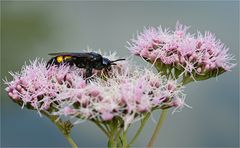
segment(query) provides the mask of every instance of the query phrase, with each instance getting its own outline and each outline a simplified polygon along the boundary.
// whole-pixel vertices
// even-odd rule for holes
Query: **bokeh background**
[[[239,59],[239,1],[197,2],[185,1],[171,2],[83,2],[75,1],[69,2],[65,1],[59,2],[36,2],[32,1],[26,2],[5,2],[1,1],[1,79],[5,78],[11,79],[7,71],[19,71],[24,63],[30,59],[41,57],[46,60],[50,58],[46,55],[51,52],[62,51],[72,51],[79,52],[88,47],[95,49],[105,49],[102,51],[117,51],[120,57],[125,57],[130,54],[125,47],[128,41],[138,29],[140,32],[144,26],[156,26],[160,25],[173,29],[177,20],[184,24],[192,26],[190,32],[210,30],[230,48],[230,52],[235,56],[237,63]],[[156,146],[169,147],[239,147],[239,64],[232,71],[215,78],[209,80],[187,85],[185,91],[187,95],[186,102],[194,108],[184,108],[182,112],[173,114],[170,112],[159,136]],[[1,80],[1,147],[13,147],[34,147],[38,146],[43,147],[47,147],[59,146],[65,147],[69,146],[64,138],[53,124],[45,118],[40,116],[35,112],[20,108],[9,99],[4,90],[5,86]],[[74,128],[72,135],[80,147],[105,147],[107,138],[94,125],[88,122],[84,122]],[[140,147],[145,146],[153,130],[155,123],[152,119],[147,125],[137,141],[133,146]],[[160,112],[155,112],[152,117],[157,120]],[[131,131],[135,131],[138,125],[137,122]],[[134,60],[138,61],[137,56]],[[143,66],[145,62],[141,62]],[[132,135],[130,131],[129,137]]]

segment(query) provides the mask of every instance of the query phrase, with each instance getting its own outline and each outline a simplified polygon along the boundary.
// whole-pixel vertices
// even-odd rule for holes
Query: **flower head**
[[[67,65],[53,66],[46,68],[46,62],[37,59],[28,65],[24,65],[20,73],[12,73],[13,79],[11,82],[5,82],[8,86],[6,90],[13,101],[21,105],[41,112],[43,111],[53,115],[57,115],[60,117],[67,117],[76,121],[82,120],[86,120],[108,121],[114,118],[120,118],[124,123],[125,128],[134,121],[140,119],[143,113],[150,112],[158,108],[178,107],[175,102],[180,100],[184,101],[185,95],[183,95],[182,90],[174,80],[168,81],[165,77],[157,75],[148,70],[141,70],[130,66],[129,61],[120,61],[117,65],[113,65],[111,70],[106,72],[97,71],[92,80],[87,84],[83,77],[85,70],[73,66],[71,67]]]
[[[159,65],[165,65],[165,67],[172,69],[177,69],[177,71],[184,72],[192,75],[198,80],[205,79],[214,76],[216,76],[226,71],[228,71],[236,65],[231,62],[235,59],[231,54],[228,53],[228,48],[210,32],[206,32],[203,36],[199,31],[197,36],[189,33],[186,31],[191,27],[180,24],[178,21],[176,27],[174,31],[170,31],[167,29],[162,29],[162,27],[157,28],[151,27],[147,29],[145,28],[143,32],[137,35],[137,39],[132,39],[132,41],[129,45],[128,49],[134,54],[142,57],[148,61],[154,64]],[[157,69],[161,72],[162,67]],[[179,73],[175,76],[178,77]]]

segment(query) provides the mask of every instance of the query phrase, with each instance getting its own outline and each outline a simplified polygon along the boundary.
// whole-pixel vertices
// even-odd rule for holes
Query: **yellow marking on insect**
[[[63,56],[58,56],[56,59],[58,63],[64,62],[63,61]]]
[[[73,57],[69,56],[64,56],[64,60],[71,59]]]

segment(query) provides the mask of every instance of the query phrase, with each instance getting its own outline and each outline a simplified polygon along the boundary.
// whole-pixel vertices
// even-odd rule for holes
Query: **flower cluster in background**
[[[107,121],[112,119],[115,117],[121,118],[125,127],[137,120],[141,118],[144,113],[160,108],[164,109],[171,107],[175,107],[174,111],[178,111],[185,105],[184,101],[185,97],[180,86],[173,80],[169,80],[165,77],[157,75],[150,71],[146,70],[142,70],[131,67],[127,60],[119,62],[116,66],[115,64],[106,76],[102,71],[101,74],[95,74],[88,84],[83,77],[84,73],[84,69],[80,69],[76,67],[71,67],[67,65],[53,66],[46,68],[46,62],[38,60],[34,60],[30,65],[25,65],[22,69],[20,73],[10,73],[13,77],[13,81],[5,83],[9,86],[5,89],[14,102],[19,104],[23,107],[25,106],[31,109],[37,110],[40,114],[43,111],[53,115],[57,115],[61,117],[69,117],[76,122],[88,119],[100,121]]]
[[[136,39],[132,39],[129,45],[128,49],[134,54],[142,57],[151,63],[156,64],[158,68],[159,65],[163,65],[166,67],[174,67],[178,73],[174,76],[178,78],[179,73],[188,73],[195,77],[198,81],[198,76],[206,76],[201,79],[206,79],[212,76],[216,76],[226,71],[229,71],[235,64],[232,63],[234,57],[228,53],[228,49],[221,41],[216,39],[215,35],[209,32],[205,32],[205,34],[201,34],[200,32],[197,32],[197,35],[191,34],[186,31],[191,27],[185,26],[177,22],[175,30],[163,29],[161,26],[157,28],[151,27],[145,28],[143,32],[137,35]],[[163,69],[163,66],[157,69],[160,71]]]

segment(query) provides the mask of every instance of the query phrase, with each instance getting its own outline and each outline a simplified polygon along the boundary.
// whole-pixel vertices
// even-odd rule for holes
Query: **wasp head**
[[[112,61],[106,58],[103,58],[103,63],[102,63],[105,69],[106,67],[107,70],[111,70],[111,65],[116,65],[116,63],[115,62],[124,60],[126,59],[119,59]]]

